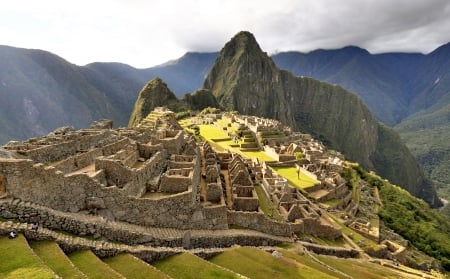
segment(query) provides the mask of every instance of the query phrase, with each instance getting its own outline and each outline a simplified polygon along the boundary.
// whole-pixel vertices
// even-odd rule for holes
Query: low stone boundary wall
[[[112,241],[116,241],[131,245],[141,245],[159,247],[173,247],[198,248],[229,247],[236,244],[241,245],[261,246],[274,245],[288,240],[256,231],[220,230],[221,231],[207,230],[179,230],[167,228],[149,228],[118,222],[111,222],[97,216],[90,216],[77,213],[68,213],[56,211],[48,208],[31,204],[27,202],[19,202],[16,200],[11,203],[5,202],[0,202],[0,217],[8,219],[13,219],[23,223],[39,223],[40,226],[51,230],[64,231],[82,236],[93,236],[98,239],[102,238]]]
[[[249,229],[256,230],[261,232],[279,236],[290,236],[292,232],[298,233],[304,231],[304,226],[302,222],[296,223],[285,223],[272,220],[268,219],[263,213],[257,212],[245,212],[231,211],[229,210],[227,214],[228,220],[229,225],[237,225]]]
[[[317,254],[327,255],[339,257],[344,258],[352,258],[356,257],[359,253],[357,250],[349,248],[337,247],[333,247],[320,245],[306,242],[300,242],[305,248]]]

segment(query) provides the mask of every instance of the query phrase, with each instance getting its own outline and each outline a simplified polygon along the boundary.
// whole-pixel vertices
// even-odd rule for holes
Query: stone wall
[[[220,218],[213,220],[204,219],[200,218],[203,222],[190,222],[196,212],[194,208],[197,193],[192,191],[151,200],[132,197],[128,196],[127,188],[121,189],[114,186],[108,188],[85,174],[77,174],[65,176],[54,168],[50,167],[45,167],[41,164],[35,164],[30,160],[14,160],[14,165],[3,159],[0,163],[0,172],[4,174],[5,186],[10,196],[29,201],[63,211],[76,212],[86,209],[86,198],[95,197],[102,200],[106,208],[99,211],[99,213],[110,219],[126,221],[135,224],[163,227],[186,228],[209,228],[213,229],[227,227],[226,218]],[[153,170],[150,162],[147,170]]]
[[[57,164],[54,165],[57,169],[65,173],[69,173],[83,168],[88,166],[94,163],[95,159],[96,158],[103,155],[103,153],[102,149],[97,148],[80,154],[77,154],[66,159]]]
[[[67,140],[62,142],[54,143],[50,145],[45,145],[31,149],[25,152],[26,156],[36,162],[47,163],[63,160],[72,155],[76,154],[77,151],[83,151],[104,146],[113,142],[118,139],[111,136],[111,132],[108,130],[103,130],[101,131],[81,131],[76,134],[66,136]]]
[[[133,174],[133,170],[125,165],[121,161],[102,157],[95,159],[95,171],[103,170],[105,174],[108,186],[115,185],[120,188],[124,187],[126,183],[132,181]]]
[[[301,221],[296,223],[289,223],[279,222],[266,218],[264,214],[259,212],[244,212],[232,211],[228,210],[228,221],[229,225],[237,225],[249,229],[255,230],[266,233],[279,236],[290,236],[292,232],[299,233],[304,232],[304,225]]]
[[[323,237],[331,239],[336,239],[342,236],[342,230],[331,225],[322,223],[319,218],[304,218],[302,220],[304,224],[304,229],[303,233],[311,234],[319,237]]]
[[[165,172],[161,177],[161,181],[159,190],[162,192],[171,193],[177,193],[187,191],[193,183],[193,168],[189,169],[170,169]]]
[[[326,246],[315,244],[305,242],[301,242],[302,245],[309,250],[317,254],[327,255],[332,256],[334,256],[342,258],[356,258],[359,253],[357,250],[349,248],[338,247],[334,247]]]

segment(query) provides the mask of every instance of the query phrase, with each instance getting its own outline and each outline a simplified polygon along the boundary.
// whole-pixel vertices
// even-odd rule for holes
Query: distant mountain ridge
[[[13,139],[22,139],[45,134],[57,127],[65,125],[72,125],[78,128],[87,127],[91,121],[101,118],[109,118],[114,120],[116,126],[126,126],[139,90],[151,79],[157,76],[162,78],[177,97],[201,87],[204,79],[219,53],[188,53],[182,57],[159,66],[146,69],[137,69],[127,65],[118,63],[94,63],[83,66],[76,66],[49,52],[0,46],[0,99],[0,144]],[[336,50],[319,50],[308,53],[291,52],[274,55],[273,60],[278,67],[287,69],[297,75],[309,76],[337,84],[359,95],[370,108],[375,116],[389,125],[400,123],[396,128],[425,168],[428,176],[440,181],[443,185],[450,184],[450,176],[445,174],[446,164],[450,165],[450,147],[443,131],[450,130],[449,103],[450,43],[426,55],[414,53],[390,53],[373,55],[358,47],[348,47]],[[434,169],[439,169],[438,173],[433,174]]]
[[[368,109],[360,99],[339,86],[334,86],[311,78],[297,77],[286,71],[279,70],[271,58],[261,50],[253,35],[248,32],[240,32],[225,45],[205,81],[203,87],[212,91],[221,106],[228,110],[236,110],[243,114],[253,115],[276,119],[293,128],[312,134],[332,148],[344,153],[348,159],[359,162],[366,168],[374,170],[394,183],[406,188],[410,193],[423,198],[433,205],[440,204],[431,184],[426,181],[415,159],[400,139],[396,132],[377,122]]]

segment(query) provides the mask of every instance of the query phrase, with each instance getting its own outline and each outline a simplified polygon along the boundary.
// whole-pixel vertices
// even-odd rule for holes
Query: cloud
[[[287,50],[308,51],[319,48],[337,48],[349,45],[357,45],[376,53],[390,51],[411,51],[428,52],[450,40],[450,3],[446,0],[348,0],[344,1],[326,0],[282,0],[276,1],[270,0],[187,0],[183,1],[167,0],[105,0],[51,1],[16,0],[3,3],[0,12],[0,43],[27,48],[40,48],[56,53],[74,63],[81,64],[97,61],[117,61],[140,67],[147,67],[180,57],[185,51],[218,51],[233,35],[242,30],[247,30],[254,33],[262,48],[269,53]]]

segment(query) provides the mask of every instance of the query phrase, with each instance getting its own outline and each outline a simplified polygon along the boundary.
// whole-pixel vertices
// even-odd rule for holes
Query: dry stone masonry
[[[226,246],[247,243],[251,236],[224,236],[223,240],[213,231],[224,232],[233,224],[248,229],[248,234],[257,236],[256,231],[275,236],[290,236],[291,232],[313,234],[334,239],[341,235],[341,230],[323,221],[318,208],[314,206],[298,191],[289,186],[286,180],[271,172],[267,166],[228,152],[216,153],[208,143],[198,143],[178,125],[174,113],[163,108],[157,108],[135,128],[112,129],[112,122],[105,120],[94,123],[90,128],[76,131],[69,127],[58,129],[46,136],[21,142],[10,142],[2,148],[7,156],[0,157],[0,198],[4,200],[0,217],[31,222],[38,220],[42,225],[52,229],[66,229],[80,235],[103,233],[103,237],[120,234],[106,224],[119,221],[122,226],[183,230],[182,237],[178,237],[178,246],[213,247],[213,242]],[[261,210],[254,184],[261,184],[267,197],[274,202],[284,219],[280,222],[269,219]],[[261,121],[256,118],[247,118],[246,125],[251,133],[267,132],[261,125],[271,125],[286,134],[292,133],[274,122]],[[335,197],[344,195],[337,189],[344,182],[337,174],[333,179],[321,180],[320,189],[329,189]],[[314,166],[314,174],[318,177],[330,168],[317,162],[324,158],[316,154],[314,159],[305,159],[302,167]],[[290,162],[297,149],[307,154],[306,146],[289,144],[278,162]],[[90,220],[90,216],[100,217],[101,224],[79,221]],[[262,236],[258,245],[267,245],[270,241]],[[117,237],[113,240],[136,239],[135,236]],[[148,245],[166,245],[162,239],[156,244],[149,240]],[[207,121],[214,121],[223,116],[216,115]],[[190,234],[191,230],[205,232],[202,234]],[[5,201],[18,201],[13,204]]]

